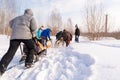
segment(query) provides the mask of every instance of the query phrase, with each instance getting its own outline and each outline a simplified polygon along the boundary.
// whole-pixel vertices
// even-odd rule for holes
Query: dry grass
[[[107,33],[103,32],[98,32],[100,33],[81,33],[82,36],[86,36],[87,37],[91,40],[99,40],[103,37],[113,37],[117,39],[120,39],[120,32],[111,32]]]

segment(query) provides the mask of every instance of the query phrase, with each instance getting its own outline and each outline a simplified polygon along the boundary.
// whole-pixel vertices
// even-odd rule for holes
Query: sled
[[[41,50],[43,50],[51,47],[52,45],[52,44],[51,40],[48,40],[47,42],[47,46],[43,46],[40,42],[37,42],[37,44]]]
[[[48,48],[52,47],[52,42],[53,41],[49,40],[48,39],[46,48]]]
[[[36,48],[38,48],[38,54],[37,52],[38,55],[43,53],[44,51],[52,46],[52,44],[51,40],[48,40],[47,42],[47,46],[43,46],[38,40],[37,43],[36,42],[37,46]],[[25,52],[26,53],[27,52],[22,51],[22,56],[20,60],[18,61],[21,63],[25,60],[26,56]],[[34,57],[35,61],[38,61],[38,57],[35,55]]]

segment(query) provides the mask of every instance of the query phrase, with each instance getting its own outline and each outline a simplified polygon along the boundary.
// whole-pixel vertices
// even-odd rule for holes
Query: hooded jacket
[[[72,39],[72,34],[69,32],[65,30],[64,30],[62,34],[62,36],[65,42],[66,41],[71,41]]]
[[[37,28],[35,18],[34,20],[32,10],[29,9],[25,10],[25,11],[24,15],[20,16],[17,17],[10,21],[10,26],[12,30],[11,39],[32,39],[32,35],[36,33],[35,32]]]
[[[38,39],[40,39],[42,31],[43,30],[39,29],[38,30],[36,33],[37,40]]]

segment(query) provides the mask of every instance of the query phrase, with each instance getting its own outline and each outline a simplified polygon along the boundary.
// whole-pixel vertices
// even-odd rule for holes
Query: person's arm
[[[50,35],[50,31],[48,31],[48,36],[49,40],[51,40]]]
[[[34,37],[37,27],[36,22],[34,18],[32,18],[30,22],[30,28],[33,35],[33,37]]]

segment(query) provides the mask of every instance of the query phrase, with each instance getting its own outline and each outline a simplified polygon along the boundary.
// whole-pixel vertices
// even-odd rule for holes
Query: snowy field
[[[81,36],[80,38],[80,42],[79,43],[75,43],[74,40],[74,38],[69,47],[63,47],[55,48],[54,46],[48,49],[48,52],[46,56],[42,58],[36,63],[35,63],[33,67],[29,69],[24,70],[24,62],[23,64],[19,64],[19,62],[21,55],[20,49],[17,50],[16,54],[11,62],[8,67],[9,68],[14,65],[15,65],[14,67],[6,71],[0,79],[1,80],[120,80],[120,76],[119,78],[120,72],[120,40],[116,40],[113,38],[105,38],[99,41],[90,41],[86,38]],[[9,37],[8,37],[4,35],[0,35],[0,60],[4,54],[7,50],[9,45]],[[53,36],[53,44],[55,40],[55,39]]]

